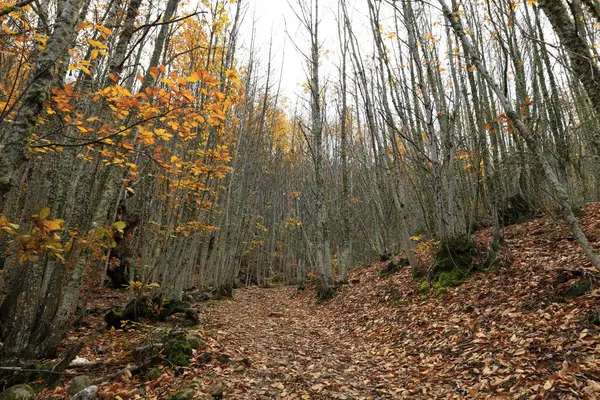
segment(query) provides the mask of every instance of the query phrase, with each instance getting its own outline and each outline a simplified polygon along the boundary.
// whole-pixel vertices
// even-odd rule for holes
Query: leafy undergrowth
[[[78,357],[88,360],[91,364],[67,369],[61,385],[52,390],[48,389],[39,394],[37,398],[69,399],[68,388],[70,380],[76,376],[85,375],[99,387],[99,399],[168,399],[182,387],[189,387],[194,389],[197,398],[213,399],[208,393],[216,375],[224,368],[228,368],[229,356],[217,342],[214,335],[204,329],[202,324],[191,327],[183,315],[175,315],[162,322],[152,322],[144,321],[127,325],[127,330],[107,330],[104,315],[109,309],[122,307],[129,302],[126,293],[103,288],[100,293],[93,297],[88,313],[80,324],[70,333],[68,341],[81,341],[86,342]],[[170,346],[166,346],[153,354],[148,348],[150,344],[162,341],[170,335],[176,338],[195,335],[197,348],[192,350],[186,341],[176,352]],[[195,306],[205,316],[214,302],[195,303]],[[190,352],[189,365],[187,356]],[[171,342],[176,343],[178,338]]]
[[[566,269],[595,280],[593,270],[561,222],[546,217],[503,229],[502,256],[513,264],[487,273],[476,272],[457,287],[450,286],[439,296],[420,296],[420,282],[415,282],[408,266],[387,278],[379,277],[385,263],[374,263],[351,271],[348,285],[344,285],[330,302],[317,304],[312,290],[299,291],[290,286],[266,289],[250,288],[235,291],[235,300],[211,303],[211,307],[200,306],[203,323],[191,330],[199,333],[207,346],[193,351],[190,366],[173,368],[164,365],[139,374],[121,374],[99,385],[104,397],[165,399],[181,388],[191,387],[197,398],[213,398],[206,393],[223,391],[225,399],[594,399],[600,398],[600,332],[588,317],[600,308],[600,290],[595,283],[588,293],[574,299],[561,295],[576,283],[576,279],[556,280]],[[89,334],[92,338],[81,355],[97,363],[83,371],[93,379],[112,373],[133,360],[131,350],[144,341],[157,324],[127,332],[94,333],[103,322],[93,315],[86,320],[89,326],[71,334],[74,338]],[[600,237],[600,205],[592,204],[583,211],[583,222],[591,240],[598,249]],[[491,235],[488,230],[475,234],[478,247],[485,249]],[[431,255],[422,252],[420,259],[425,266],[432,262]],[[171,321],[164,326],[176,326],[178,321]],[[60,387],[53,395],[65,394]]]

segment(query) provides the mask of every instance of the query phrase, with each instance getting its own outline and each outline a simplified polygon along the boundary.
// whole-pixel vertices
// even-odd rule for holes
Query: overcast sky
[[[245,0],[248,8],[242,28],[240,37],[243,47],[242,57],[247,58],[252,36],[253,21],[255,21],[256,36],[255,53],[266,71],[270,38],[273,37],[273,46],[272,51],[273,65],[278,78],[283,58],[282,90],[286,97],[291,100],[295,99],[297,93],[301,92],[299,84],[306,80],[304,62],[292,42],[292,39],[302,51],[307,51],[309,47],[308,37],[290,6],[298,10],[297,0],[268,0]],[[336,62],[338,40],[336,16],[338,0],[319,0],[320,10],[320,40],[324,51],[330,51],[322,60],[322,69],[323,79],[326,80],[328,75],[333,73],[332,65]],[[356,5],[365,1],[363,0],[348,1],[350,10],[353,14],[357,14]],[[300,0],[306,2],[311,0]]]

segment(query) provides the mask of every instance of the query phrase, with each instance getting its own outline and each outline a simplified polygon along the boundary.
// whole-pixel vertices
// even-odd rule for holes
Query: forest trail
[[[233,299],[214,303],[207,315],[209,322],[203,329],[213,333],[220,352],[231,354],[232,365],[219,367],[212,372],[224,383],[226,399],[544,399],[598,399],[600,394],[600,333],[597,310],[600,289],[590,286],[576,294],[580,286],[591,279],[590,266],[566,232],[565,224],[557,224],[550,218],[540,218],[504,229],[503,255],[510,265],[487,273],[476,273],[457,286],[437,295],[426,281],[415,281],[408,267],[385,279],[380,274],[388,263],[377,262],[350,270],[350,284],[344,285],[330,301],[318,305],[313,288],[300,291],[293,287],[237,289]],[[582,220],[596,243],[598,237],[592,232],[600,232],[600,205],[596,204],[583,211]],[[490,229],[475,234],[479,249],[485,250],[491,236]],[[425,250],[420,260],[424,266],[431,263]]]
[[[219,333],[219,343],[236,357],[249,358],[251,368],[231,372],[223,381],[229,388],[227,399],[276,399],[280,398],[317,399],[378,399],[395,398],[389,384],[378,384],[371,379],[377,367],[374,360],[358,342],[351,343],[340,339],[345,328],[331,316],[331,310],[325,305],[315,304],[314,300],[301,295],[296,288],[287,286],[267,289],[252,288],[236,290],[235,300],[218,302],[212,310],[211,327]]]

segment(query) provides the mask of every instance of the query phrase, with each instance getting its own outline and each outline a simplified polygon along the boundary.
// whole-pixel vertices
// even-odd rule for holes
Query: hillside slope
[[[233,300],[213,301],[196,304],[203,322],[190,330],[201,338],[201,345],[192,352],[189,365],[179,366],[160,365],[133,375],[121,369],[126,365],[133,365],[137,348],[146,344],[157,329],[184,329],[177,321],[139,324],[132,330],[103,332],[104,319],[90,314],[85,321],[85,328],[77,328],[70,334],[74,339],[85,334],[96,339],[87,342],[80,355],[94,361],[94,366],[70,370],[63,387],[41,393],[40,398],[66,398],[67,380],[83,372],[99,383],[101,397],[165,399],[179,391],[178,399],[379,399],[594,399],[600,398],[600,329],[598,325],[600,294],[596,276],[561,222],[548,217],[505,228],[501,254],[511,265],[486,273],[476,273],[459,286],[449,288],[442,296],[423,295],[422,282],[415,282],[408,267],[387,278],[379,277],[386,263],[376,262],[350,271],[350,284],[342,286],[333,300],[318,305],[313,289],[301,290],[291,286],[238,289]],[[584,210],[582,217],[590,237],[597,247],[600,236],[600,204],[592,204]],[[476,233],[479,248],[484,250],[490,237],[489,230]],[[99,296],[95,305],[100,310],[111,308],[104,296]],[[431,264],[431,255],[422,250],[418,254],[423,265]],[[123,304],[126,300],[117,296],[108,302]]]
[[[376,263],[353,270],[349,277],[354,284],[344,286],[333,300],[321,305],[315,304],[312,291],[298,294],[287,288],[241,290],[235,302],[217,305],[216,319],[221,343],[258,363],[238,377],[234,375],[228,379],[232,398],[345,398],[349,399],[422,398],[596,399],[600,394],[600,332],[589,319],[600,305],[600,290],[595,287],[588,294],[575,298],[564,298],[578,278],[593,280],[589,266],[562,224],[549,218],[541,218],[504,229],[503,255],[512,261],[512,265],[486,274],[478,272],[460,286],[451,288],[443,296],[423,298],[419,293],[408,268],[385,280],[379,277],[384,264]],[[597,245],[600,220],[600,209],[597,204],[587,208],[582,216],[589,234]],[[483,247],[491,234],[487,230],[475,235]]]

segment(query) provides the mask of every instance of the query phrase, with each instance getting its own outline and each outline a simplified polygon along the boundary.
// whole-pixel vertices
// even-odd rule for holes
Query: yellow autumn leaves
[[[50,208],[44,207],[36,214],[31,216],[30,220],[31,224],[27,232],[22,232],[20,225],[10,222],[6,216],[0,216],[0,235],[5,234],[9,235],[7,255],[16,255],[19,264],[23,264],[28,261],[35,262],[43,255],[52,255],[65,263],[64,255],[71,251],[76,238],[80,235],[75,229],[61,236],[58,232],[65,230],[63,219],[49,219],[51,212]],[[110,227],[104,227],[94,228],[79,240],[80,244],[97,248],[115,247],[114,236],[116,231],[122,233],[127,224],[123,221],[117,221]]]

